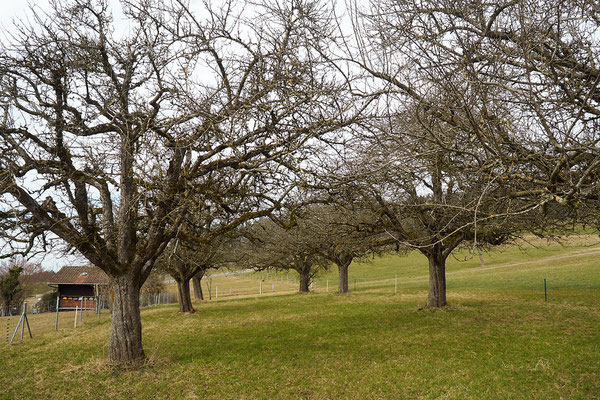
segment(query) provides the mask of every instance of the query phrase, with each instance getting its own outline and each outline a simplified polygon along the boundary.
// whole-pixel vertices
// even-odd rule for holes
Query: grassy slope
[[[448,309],[434,311],[422,310],[427,288],[425,260],[416,254],[405,258],[389,257],[351,267],[351,275],[358,279],[358,291],[342,296],[324,292],[321,282],[317,294],[252,297],[197,304],[198,314],[181,316],[174,305],[154,307],[143,311],[144,344],[152,362],[140,370],[119,370],[108,367],[104,361],[109,321],[89,319],[82,329],[63,328],[60,335],[50,332],[15,346],[0,345],[0,398],[150,398],[267,399],[388,398],[509,399],[600,398],[600,268],[594,248],[563,248],[554,246],[550,252],[532,248],[523,253],[512,248],[486,255],[486,268],[480,268],[478,258],[464,263],[448,263]],[[548,278],[550,301],[546,305],[543,300],[543,278]],[[398,294],[393,295],[393,279],[398,273]],[[333,271],[320,279],[335,279]]]

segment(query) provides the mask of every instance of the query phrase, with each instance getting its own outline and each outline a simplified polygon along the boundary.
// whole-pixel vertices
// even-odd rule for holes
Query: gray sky
[[[3,31],[11,28],[13,20],[19,20],[24,18],[27,16],[29,8],[29,1],[19,0],[1,0],[0,11],[0,25]],[[48,7],[48,0],[38,0],[34,2],[37,6],[43,9]]]

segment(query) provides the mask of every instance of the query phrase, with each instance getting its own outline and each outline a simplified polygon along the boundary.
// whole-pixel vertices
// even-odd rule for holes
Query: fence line
[[[152,306],[155,305],[177,303],[178,299],[176,294],[168,292],[169,293],[150,293],[140,294],[139,303],[140,307]]]
[[[110,319],[110,300],[98,297],[95,306],[87,307],[84,300],[75,309],[67,308],[58,308],[59,299],[31,302],[8,306],[0,303],[0,341],[9,344],[19,340],[27,339],[27,335],[20,336],[19,331],[31,332],[32,338],[45,333],[79,328],[87,322]],[[140,307],[150,306],[177,302],[177,296],[173,293],[159,293],[155,294],[140,294]],[[28,325],[28,330],[23,329]]]

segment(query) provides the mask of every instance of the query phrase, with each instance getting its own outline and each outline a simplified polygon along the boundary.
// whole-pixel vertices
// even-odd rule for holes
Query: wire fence
[[[144,307],[157,305],[166,304],[176,303],[178,300],[178,296],[174,293],[167,292],[169,293],[144,293],[140,295],[139,303],[140,307]]]
[[[0,318],[0,340],[8,344],[20,340],[35,336],[39,336],[54,331],[62,331],[66,329],[73,329],[91,321],[104,320],[110,318],[109,310],[93,309],[60,310],[56,313],[56,306],[52,311],[42,312],[34,312],[35,308],[31,308],[25,303],[19,306],[20,313],[16,315],[7,315]],[[41,307],[37,310],[43,310]]]
[[[57,299],[30,301],[26,307],[22,304],[11,306],[0,304],[0,342],[9,343],[16,340],[26,339],[29,335],[38,336],[48,332],[74,329],[90,321],[106,320],[110,319],[111,305],[110,298],[88,303],[79,297],[80,306],[75,309],[57,309]],[[201,282],[204,300],[225,300],[237,297],[253,297],[297,293],[299,288],[299,279],[296,273],[265,271],[249,272],[245,271],[241,274],[222,274],[204,277]],[[399,274],[380,274],[376,276],[368,277],[362,276],[354,277],[350,275],[348,281],[348,291],[378,290],[392,294],[401,294],[414,289],[427,290],[427,276],[400,277]],[[175,286],[167,283],[166,292],[158,293],[140,293],[139,303],[140,307],[147,307],[178,303],[178,294],[173,292]],[[310,292],[338,292],[338,279],[330,276],[311,280],[309,287]],[[546,302],[549,298],[545,279],[536,283],[532,282],[532,290]],[[560,281],[561,288],[571,285],[577,286],[581,283]],[[91,304],[101,304],[100,308],[94,308]],[[548,286],[556,292],[558,286]]]
[[[54,331],[60,332],[69,329],[74,329],[92,321],[104,321],[110,318],[111,308],[111,300],[98,297],[92,301],[88,298],[72,298],[68,299],[81,301],[80,306],[65,308],[56,307],[60,304],[56,299],[43,301],[32,301],[14,305],[0,304],[0,341],[9,344],[35,336],[39,336]],[[145,307],[178,302],[176,293],[145,293],[140,295],[140,307]]]

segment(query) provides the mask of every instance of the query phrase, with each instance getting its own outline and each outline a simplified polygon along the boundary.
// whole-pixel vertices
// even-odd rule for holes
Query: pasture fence
[[[75,309],[57,309],[59,303],[58,299],[42,301],[29,299],[27,303],[12,305],[0,304],[0,342],[10,343],[16,339],[26,339],[27,335],[20,336],[18,330],[25,332],[25,327],[29,328],[32,336],[54,331],[62,331],[66,329],[74,329],[91,321],[106,320],[110,319],[111,303],[109,298],[101,299],[86,304],[99,304],[97,308],[87,307],[84,299]],[[224,300],[240,297],[289,294],[298,292],[298,277],[295,273],[262,271],[250,272],[244,270],[242,274],[224,274],[209,276],[203,279],[208,293],[204,292],[205,300]],[[408,288],[420,288],[426,290],[427,276],[404,278],[400,287],[398,273],[387,276],[382,275],[369,277],[361,276],[348,278],[349,291],[375,290],[379,291],[383,290],[391,294],[397,294]],[[179,300],[176,292],[169,291],[158,293],[140,293],[139,307],[150,307],[175,303]],[[312,279],[310,283],[311,292],[329,292],[334,293],[338,291],[338,280],[330,276],[322,279]],[[540,300],[548,301],[548,281],[544,278],[534,290],[539,296]],[[562,284],[568,285],[569,281]]]
[[[100,295],[95,302],[88,302],[82,298],[81,304],[73,308],[60,308],[58,299],[42,301],[30,301],[12,305],[0,304],[0,341],[9,344],[32,337],[48,333],[53,331],[58,332],[76,328],[93,321],[105,321],[110,318],[111,306],[110,299],[102,299]],[[140,297],[140,307],[146,307],[177,302],[177,296],[173,293],[142,293]]]

